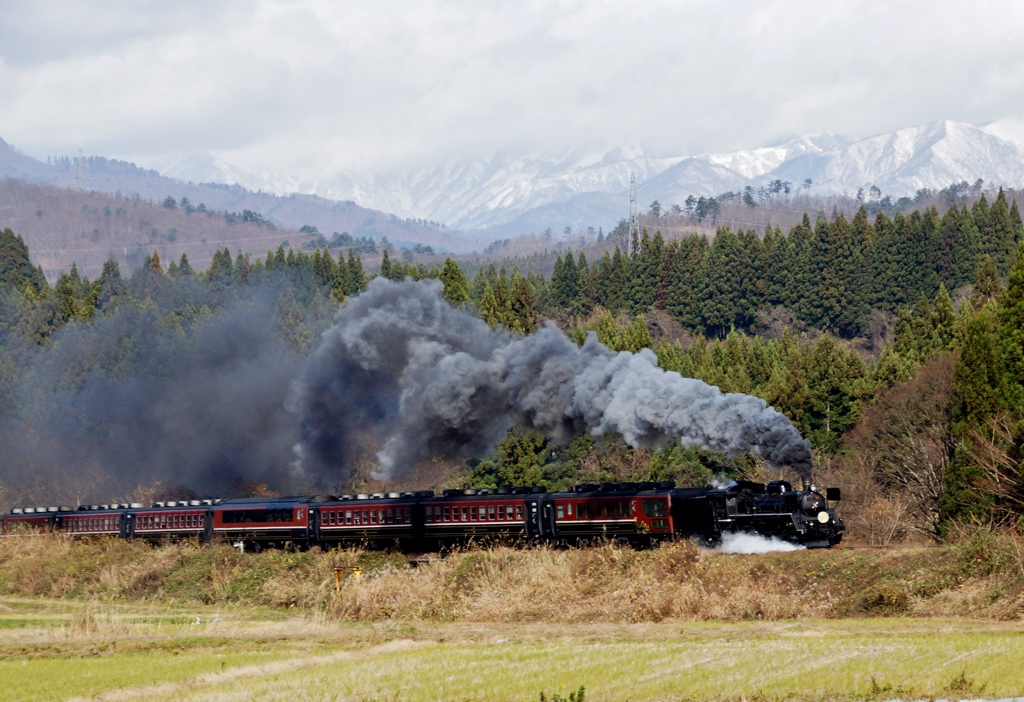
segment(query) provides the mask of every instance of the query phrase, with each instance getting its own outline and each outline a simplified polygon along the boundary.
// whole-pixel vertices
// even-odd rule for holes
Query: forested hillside
[[[860,538],[880,542],[920,535],[943,536],[961,519],[1012,519],[1024,505],[1020,463],[1024,433],[1024,269],[1018,250],[1024,231],[1018,209],[1001,193],[966,207],[870,217],[863,208],[852,218],[808,218],[788,232],[720,229],[710,242],[701,234],[666,241],[658,231],[644,233],[593,263],[571,252],[558,258],[551,278],[522,273],[511,263],[465,271],[452,260],[437,268],[384,258],[379,270],[366,272],[358,255],[277,250],[260,257],[220,250],[204,271],[184,256],[165,265],[155,252],[128,278],[111,259],[93,281],[73,270],[49,287],[20,236],[6,229],[0,242],[0,502],[69,502],[124,497],[137,489],[176,494],[220,494],[274,490],[381,488],[369,478],[375,439],[366,436],[356,467],[337,485],[307,486],[290,470],[298,429],[287,407],[289,384],[346,297],[361,292],[370,276],[441,278],[448,301],[474,310],[490,324],[525,334],[551,319],[580,344],[589,331],[614,350],[653,349],[663,367],[736,391],[759,395],[788,416],[815,445],[818,480],[845,487],[847,516]],[[769,470],[760,462],[671,447],[656,451],[628,448],[614,437],[578,436],[563,446],[515,427],[487,460],[422,465],[408,477],[408,487],[540,483],[555,488],[586,480],[670,478],[700,485],[716,475],[766,477]]]

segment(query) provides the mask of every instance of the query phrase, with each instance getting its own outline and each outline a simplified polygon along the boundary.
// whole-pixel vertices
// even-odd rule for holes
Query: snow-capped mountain
[[[491,158],[460,161],[401,172],[378,173],[368,177],[344,172],[324,178],[295,177],[287,174],[250,174],[211,157],[191,157],[176,164],[168,174],[186,180],[223,182],[276,193],[299,192],[337,200],[352,200],[363,206],[408,217],[437,221],[462,230],[492,230],[497,234],[536,231],[547,227],[612,225],[627,212],[630,174],[635,174],[641,206],[657,199],[665,206],[684,202],[689,195],[709,196],[751,185],[758,188],[777,178],[797,185],[810,177],[815,194],[854,194],[873,185],[892,196],[911,195],[921,188],[940,189],[954,182],[984,179],[986,183],[1017,186],[1024,182],[1024,150],[998,125],[983,127],[951,121],[941,121],[854,141],[835,135],[801,136],[774,146],[717,154],[655,158],[638,148],[618,148],[600,154],[521,155],[499,154]]]

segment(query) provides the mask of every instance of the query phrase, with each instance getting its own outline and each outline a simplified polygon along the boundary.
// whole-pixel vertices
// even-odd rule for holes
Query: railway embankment
[[[1011,620],[1024,616],[1024,538],[1015,532],[982,529],[951,544],[931,547],[853,548],[730,556],[679,542],[644,551],[612,546],[562,550],[549,548],[518,549],[501,547],[419,556],[365,550],[241,553],[227,545],[172,544],[160,548],[109,538],[77,542],[58,535],[0,539],[0,595],[167,604],[245,606],[320,613],[330,619],[354,621],[417,620],[444,622],[634,622],[866,617],[958,617]]]

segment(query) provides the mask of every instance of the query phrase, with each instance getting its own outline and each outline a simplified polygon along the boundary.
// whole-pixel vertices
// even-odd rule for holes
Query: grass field
[[[549,700],[585,687],[587,700],[778,699],[894,699],[1006,697],[1024,692],[1024,623],[1014,622],[946,621],[902,618],[755,622],[679,622],[602,624],[337,622],[320,616],[261,609],[76,602],[0,597],[0,698],[14,700],[92,699],[121,700],[199,699],[204,700],[538,700],[543,691]]]
[[[1001,698],[1024,693],[1024,539],[1017,532],[982,531],[938,548],[846,549],[727,556],[680,542],[641,552],[609,546],[580,549],[470,549],[414,562],[403,554],[365,551],[241,554],[225,545],[172,544],[157,548],[115,539],[72,541],[60,536],[0,539],[0,700],[107,699],[482,701],[562,699],[584,687],[586,700],[856,700]],[[361,566],[362,580],[347,575],[336,592],[334,567]]]

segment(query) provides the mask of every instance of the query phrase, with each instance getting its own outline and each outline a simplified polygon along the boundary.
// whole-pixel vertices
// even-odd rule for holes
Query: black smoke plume
[[[320,482],[348,464],[354,435],[374,431],[383,443],[378,477],[391,480],[427,457],[478,457],[486,454],[514,420],[559,440],[581,430],[597,435],[618,432],[630,446],[657,447],[672,441],[713,451],[761,456],[774,467],[789,465],[805,478],[810,478],[812,459],[810,443],[802,438],[789,419],[753,396],[724,392],[701,381],[660,369],[651,351],[613,353],[591,335],[580,349],[551,323],[528,338],[491,330],[485,322],[448,305],[441,296],[442,286],[438,281],[396,283],[376,278],[365,293],[345,304],[297,381],[289,405],[301,421],[300,465],[312,482]]]
[[[274,299],[232,302],[217,313],[183,330],[151,307],[129,306],[88,325],[68,325],[45,350],[27,346],[17,350],[26,370],[17,386],[8,387],[0,405],[0,482],[18,504],[100,502],[126,497],[136,488],[162,481],[170,488],[181,486],[206,497],[236,495],[244,483],[267,483],[278,489],[287,489],[294,444],[300,439],[294,418],[283,405],[303,358],[291,353],[274,323]]]

